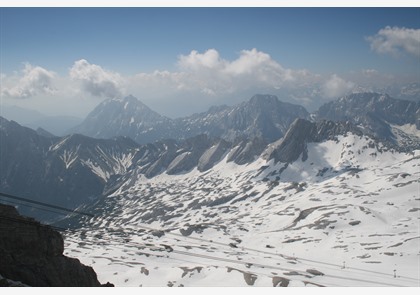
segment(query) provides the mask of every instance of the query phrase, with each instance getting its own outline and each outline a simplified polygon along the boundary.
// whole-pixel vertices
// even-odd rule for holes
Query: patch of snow
[[[119,214],[98,214],[89,224],[90,230],[83,235],[78,232],[67,232],[66,237],[66,255],[76,257],[86,264],[94,267],[100,281],[109,281],[121,286],[270,286],[281,283],[290,286],[420,286],[420,253],[419,216],[420,208],[419,183],[420,174],[419,151],[400,153],[390,150],[378,150],[368,138],[349,134],[334,141],[308,144],[308,157],[305,162],[300,159],[291,164],[268,162],[260,158],[247,165],[238,165],[233,162],[227,163],[227,156],[212,168],[202,173],[195,169],[187,173],[176,175],[161,174],[151,179],[135,174],[104,200],[113,206],[108,209]],[[179,162],[185,157],[185,153],[179,156]]]
[[[80,146],[77,146],[79,147],[75,150],[71,150],[71,151],[67,150],[66,149],[60,157],[63,161],[66,167],[66,169],[69,169],[75,162],[78,158],[78,150]]]

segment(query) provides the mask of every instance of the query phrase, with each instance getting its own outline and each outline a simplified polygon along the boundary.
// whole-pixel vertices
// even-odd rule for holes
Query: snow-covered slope
[[[110,281],[119,286],[356,286],[420,286],[420,234],[419,230],[420,210],[419,178],[420,174],[420,151],[401,153],[388,148],[366,136],[349,132],[328,140],[306,143],[305,156],[288,163],[268,157],[260,157],[245,166],[228,160],[229,154],[209,170],[200,173],[196,168],[187,173],[175,175],[161,174],[148,179],[141,173],[134,173],[115,191],[94,205],[96,218],[88,220],[85,228],[66,233],[66,255],[79,258],[83,263],[94,266],[100,281]]]

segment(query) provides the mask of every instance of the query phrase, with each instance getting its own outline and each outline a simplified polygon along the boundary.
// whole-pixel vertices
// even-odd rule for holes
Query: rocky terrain
[[[416,126],[417,130],[420,129],[420,101],[414,101],[398,100],[391,98],[388,94],[372,93],[356,93],[341,98],[337,100],[327,103],[320,107],[316,114],[317,119],[325,119],[335,121],[348,121],[352,123],[363,127],[365,132],[379,138],[386,139],[394,144],[398,145],[403,148],[408,146],[411,148],[409,142],[401,141],[396,133],[399,126],[412,125]],[[419,148],[419,146],[414,147]]]
[[[22,126],[13,121],[9,121],[0,117],[0,192],[9,193],[39,201],[72,208],[85,203],[90,199],[102,194],[103,188],[107,179],[115,174],[124,173],[131,163],[131,157],[137,144],[128,138],[120,138],[108,140],[98,140],[79,135],[71,135],[64,137],[45,137],[33,130]],[[25,213],[30,214],[27,210]]]
[[[242,164],[252,163],[267,148],[267,144],[276,142],[282,146],[273,158],[295,160],[303,150],[302,136],[306,136],[314,128],[320,128],[311,140],[320,141],[327,139],[338,132],[349,131],[371,135],[378,141],[402,151],[410,151],[420,148],[420,133],[417,128],[420,112],[419,103],[393,99],[388,96],[374,93],[361,93],[348,96],[326,104],[311,116],[311,122],[305,120],[310,117],[304,108],[279,101],[277,97],[268,95],[257,95],[239,105],[231,107],[224,106],[211,108],[208,112],[174,120],[168,119],[154,112],[132,96],[117,100],[108,100],[99,105],[85,120],[90,129],[89,134],[99,137],[113,137],[106,139],[97,139],[78,134],[56,137],[42,129],[34,130],[21,126],[15,122],[0,118],[0,191],[71,208],[86,204],[102,196],[134,171],[150,178],[165,172],[169,175],[188,172],[197,167],[202,172],[209,170],[227,155],[227,161]],[[52,215],[22,208],[26,214],[44,219]],[[129,135],[138,141],[160,140],[141,145],[125,135]],[[301,119],[295,127],[287,134],[289,127],[297,119]]]
[[[132,175],[113,192],[98,201],[91,209],[97,217],[84,220],[84,228],[66,235],[67,253],[98,269],[99,278],[115,282],[117,286],[402,286],[420,286],[419,259],[420,239],[418,228],[420,207],[419,186],[419,151],[402,153],[378,143],[368,136],[350,132],[344,133],[319,142],[306,138],[302,154],[285,159],[276,157],[274,151],[283,149],[283,143],[274,143],[254,162],[242,166],[227,160],[227,156],[210,170],[202,173],[197,169],[178,175],[160,174],[149,179],[140,173]]]
[[[108,116],[110,124],[106,129],[111,133],[94,133],[98,137],[113,137],[101,139],[78,134],[56,137],[41,130],[35,131],[5,119],[0,119],[0,191],[89,212],[95,217],[68,216],[54,225],[74,227],[65,233],[66,254],[96,268],[100,281],[113,281],[119,286],[420,286],[419,241],[418,227],[420,208],[419,185],[420,134],[418,125],[420,112],[419,103],[392,99],[387,95],[372,93],[356,93],[326,104],[313,114],[309,114],[301,107],[283,103],[273,96],[258,95],[239,105],[214,107],[207,112],[180,119],[167,119],[152,111],[133,97],[106,101],[88,117],[93,130],[100,131],[101,122]],[[26,205],[1,196],[0,202],[13,203],[22,212]],[[133,140],[121,133],[134,130]],[[39,210],[31,208],[30,213],[39,214]],[[140,144],[141,140],[156,141]]]
[[[0,205],[0,255],[1,259],[0,268],[0,283],[4,286],[36,286],[43,287],[50,286],[71,287],[69,286],[90,287],[101,286],[93,269],[80,263],[78,259],[74,258],[70,258],[63,255],[64,247],[64,242],[61,235],[50,227],[42,224],[32,219],[20,216],[13,206]]]

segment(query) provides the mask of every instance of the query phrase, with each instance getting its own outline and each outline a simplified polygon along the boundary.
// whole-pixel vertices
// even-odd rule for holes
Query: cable
[[[245,265],[250,264],[264,268],[269,268],[273,269],[275,267],[269,266],[260,265],[253,263],[236,260],[206,255],[195,253],[189,253],[184,251],[174,250],[169,253],[175,253],[181,255],[193,257],[205,258],[211,260],[229,262],[237,264],[241,264]],[[162,258],[176,260],[193,263],[198,263],[195,261],[190,261],[182,259],[171,257],[165,248],[154,246],[154,249],[160,249],[164,251],[168,255],[161,255],[153,253],[140,251],[138,249],[134,252],[149,256],[153,256],[158,258]],[[270,275],[247,270],[246,271],[238,270],[244,273],[252,274],[265,276],[271,278],[278,277],[276,276]],[[126,242],[125,240],[125,244],[136,246],[141,246],[146,248],[153,249],[148,245],[143,243],[133,242]],[[288,271],[300,272],[301,276],[307,276],[307,273],[299,270],[285,269]],[[204,265],[216,267],[226,267],[228,266],[215,265],[211,264],[211,265],[204,263],[200,262],[200,265]],[[115,239],[107,238],[102,237],[101,240],[107,240],[115,243]],[[114,246],[111,248],[119,248],[127,251],[127,248],[119,246]],[[307,281],[306,283],[315,284],[311,282]],[[282,270],[280,267],[276,269]],[[93,238],[97,238],[94,235]],[[94,246],[93,242],[91,245]]]
[[[177,258],[168,256],[169,255],[161,255],[137,250],[135,251],[137,254],[141,254],[147,256],[151,256],[159,258],[163,258],[172,260],[185,262],[197,264],[197,261],[194,261]],[[252,274],[260,276],[263,276],[271,278],[278,277],[277,275],[271,275],[253,271],[246,270],[246,271],[236,269],[232,268],[233,269],[239,271],[243,273]],[[200,261],[199,264],[201,266],[206,266],[218,268],[230,268],[227,266],[223,266],[219,265],[204,263]],[[113,246],[112,249],[116,248],[118,249],[127,250],[127,248],[119,246]],[[304,284],[313,284],[318,285],[315,283],[307,281],[303,281]],[[115,241],[109,238],[107,240],[111,241]],[[134,263],[138,263],[137,261],[133,261]],[[287,280],[292,281],[292,278]],[[329,284],[329,286],[335,286],[330,284]],[[92,258],[92,259],[97,257],[96,256]],[[101,258],[103,257],[98,257]]]
[[[186,251],[173,250],[168,253],[174,253],[187,256],[194,257],[202,258],[219,261],[245,265],[250,264],[257,267],[274,269],[279,270],[291,272],[295,272],[299,273],[304,276],[308,276],[307,272],[295,269],[274,266],[256,263],[237,260],[226,258],[212,256],[210,255],[186,252]],[[337,278],[345,280],[355,281],[369,283],[377,285],[381,285],[399,287],[403,286],[399,285],[387,283],[370,280],[353,278],[334,275],[323,274],[326,277]],[[136,242],[124,241],[127,245],[150,247],[147,245]],[[99,239],[116,242],[110,238],[105,238],[103,237]],[[148,253],[149,256],[153,254]]]
[[[258,267],[275,269],[289,271],[300,272],[302,275],[302,271],[294,269],[273,266],[250,262],[248,262],[218,257],[203,254],[191,253],[185,251],[173,250],[173,252],[177,254],[215,260],[232,263],[242,264],[246,265],[250,264]],[[40,202],[30,200],[6,194],[0,192],[0,195],[21,201],[32,203],[56,209],[93,217],[93,215],[88,213],[82,212]],[[293,257],[293,258],[287,255],[275,253],[249,248],[241,247],[243,250],[254,251],[266,254],[279,256],[283,258],[306,261],[337,267],[341,267],[335,264],[318,261],[308,259]],[[190,239],[207,242],[206,243],[221,245],[225,247],[230,247],[230,245],[218,242],[207,240],[201,238],[189,237],[174,233],[169,232],[166,230],[149,228],[145,226],[137,225],[137,227],[152,231],[161,231],[166,234],[181,237],[185,239]],[[3,219],[17,221],[19,222],[35,224],[39,226],[47,226],[64,232],[66,229],[54,226],[44,225],[34,221],[27,221],[19,219],[7,217],[0,217]],[[398,285],[377,282],[370,280],[357,279],[353,278],[330,275],[330,277],[371,283],[378,284],[376,283],[392,286],[396,286]],[[347,268],[356,270],[369,272],[389,276],[389,274],[371,271],[358,268],[351,268]],[[405,278],[419,281],[413,278],[405,277]],[[150,247],[144,244],[139,244],[143,246]],[[25,206],[32,206],[31,205],[20,204]],[[35,208],[41,209],[41,208],[33,206]]]
[[[52,229],[60,231],[66,231],[66,229],[50,225],[43,224],[34,220],[34,221],[26,219],[14,218],[15,217],[1,216],[0,215],[0,219],[17,222],[26,224],[35,225],[39,227],[43,227]]]
[[[21,203],[18,203],[21,201],[15,201],[0,199],[0,202],[3,203],[7,203],[11,205],[23,206],[25,207],[38,209],[44,211],[58,214],[62,214],[62,213],[56,210],[44,208],[33,205]]]
[[[256,249],[244,247],[241,247],[241,249],[249,251],[253,251],[270,255],[275,255],[290,260],[294,260],[305,261],[323,265],[333,266],[341,269],[342,267],[341,265],[309,259],[298,257],[292,257],[288,255],[279,253],[274,253]],[[141,228],[153,231],[161,231],[166,234],[181,237],[185,239],[190,239],[197,240],[205,242],[212,244],[222,245],[223,246],[230,247],[229,245],[220,242],[212,241],[201,238],[191,237],[180,234],[175,233],[167,232],[167,230],[161,229],[155,229],[145,226],[139,225],[135,226]],[[393,274],[391,274],[380,272],[369,270],[353,267],[347,267],[344,269],[351,269],[365,272],[378,274],[393,278]],[[399,276],[399,278],[404,278],[409,280],[413,280],[417,282],[420,280],[415,278],[404,276]]]
[[[60,210],[62,211],[74,213],[91,217],[94,217],[94,215],[89,213],[84,212],[59,206],[45,203],[16,196],[0,192],[0,195],[4,197],[13,199],[30,203],[47,207]]]
[[[297,261],[301,260],[303,261],[307,261],[318,264],[322,264],[332,266],[341,269],[341,265],[308,259],[296,257],[292,257],[284,254],[275,253],[254,249],[251,248],[241,247],[241,249],[246,250],[262,253],[275,256],[273,255],[279,256],[285,259]],[[194,240],[201,241],[211,244],[215,244],[230,248],[230,245],[219,242],[212,241],[200,238],[190,237],[175,233],[167,232],[167,230],[161,229],[157,229],[145,226],[139,225],[134,226],[136,227],[144,229],[151,231],[160,231],[166,234],[184,238],[185,239],[190,239]],[[340,271],[346,271],[350,269],[371,273],[377,274],[389,277],[393,277],[393,275],[388,274],[359,268],[347,267],[346,269]],[[398,279],[406,279],[418,282],[419,280],[415,278],[407,277],[403,276],[399,276]],[[132,227],[130,230],[133,231],[136,229]],[[264,267],[270,267],[265,265],[261,265]],[[257,265],[256,263],[252,263],[250,264]],[[130,233],[124,232],[126,235]],[[247,264],[249,263],[244,263]]]

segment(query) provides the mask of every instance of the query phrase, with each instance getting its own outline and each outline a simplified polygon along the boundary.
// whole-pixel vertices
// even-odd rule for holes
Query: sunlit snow
[[[66,254],[94,267],[101,282],[109,281],[119,286],[396,286],[420,286],[420,234],[419,230],[420,210],[419,180],[420,172],[420,152],[400,153],[375,143],[370,139],[349,134],[334,141],[308,144],[308,159],[304,162],[300,159],[291,164],[268,162],[260,158],[248,165],[237,165],[224,159],[210,170],[202,173],[195,169],[186,174],[168,175],[164,173],[150,179],[136,174],[98,206],[97,216],[90,220],[87,229],[66,234]]]

